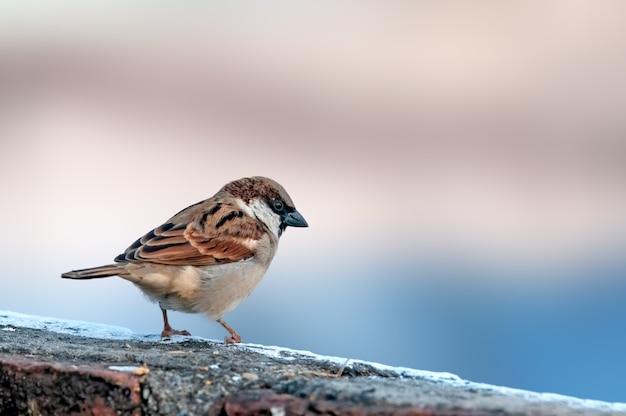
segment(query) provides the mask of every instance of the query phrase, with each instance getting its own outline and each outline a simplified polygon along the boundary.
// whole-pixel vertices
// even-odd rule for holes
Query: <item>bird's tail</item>
[[[61,277],[71,279],[85,279],[102,278],[114,276],[118,275],[124,271],[124,269],[121,265],[115,264],[111,264],[98,267],[91,268],[71,271],[62,274]]]

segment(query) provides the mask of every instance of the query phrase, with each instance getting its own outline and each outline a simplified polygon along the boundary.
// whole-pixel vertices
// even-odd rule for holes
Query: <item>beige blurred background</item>
[[[289,230],[263,283],[248,301],[226,318],[249,341],[456,373],[474,380],[624,402],[626,395],[613,381],[617,369],[625,370],[623,312],[626,230],[626,3],[615,1],[546,1],[273,3],[65,2],[58,3],[7,1],[0,5],[0,184],[3,225],[0,309],[121,325],[139,332],[158,333],[161,314],[131,285],[118,279],[81,282],[60,280],[63,271],[108,263],[135,239],[186,206],[212,195],[227,181],[250,175],[270,176],[284,185],[311,227]],[[200,316],[173,314],[173,324],[200,336],[221,339],[223,329]]]

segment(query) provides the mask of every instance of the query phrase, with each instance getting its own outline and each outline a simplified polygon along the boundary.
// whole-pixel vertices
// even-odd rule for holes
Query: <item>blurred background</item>
[[[625,403],[626,327],[626,3],[617,1],[550,1],[473,1],[261,3],[13,1],[0,3],[0,181],[2,226],[0,284],[0,310],[121,325],[142,333],[161,332],[161,312],[129,283],[117,278],[83,281],[60,280],[61,272],[108,263],[137,238],[188,205],[212,195],[228,181],[250,175],[270,176],[284,185],[311,227],[288,230],[266,278],[248,300],[225,318],[247,341],[428,370],[453,372],[468,380]],[[226,331],[199,315],[171,314],[172,326],[207,338],[222,339]]]

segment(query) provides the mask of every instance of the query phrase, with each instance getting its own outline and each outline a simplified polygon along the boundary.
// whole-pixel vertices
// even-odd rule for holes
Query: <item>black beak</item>
[[[283,220],[283,224],[287,226],[298,227],[308,227],[308,224],[301,214],[297,211],[294,211],[284,215]]]

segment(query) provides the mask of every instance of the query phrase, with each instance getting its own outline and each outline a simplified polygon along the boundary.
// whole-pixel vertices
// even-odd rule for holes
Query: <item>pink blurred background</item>
[[[9,1],[0,4],[0,184],[3,225],[0,309],[121,325],[139,332],[157,333],[161,326],[159,310],[121,278],[81,282],[60,280],[63,271],[108,263],[131,242],[184,207],[210,196],[228,181],[252,174],[273,177],[286,187],[311,228],[287,230],[270,271],[255,293],[226,319],[249,342],[271,344],[431,370],[454,372],[471,380],[613,401],[626,401],[621,374],[626,370],[624,317],[626,217],[626,2],[357,2],[297,4],[124,2],[56,3]],[[224,330],[204,317],[174,313],[172,323],[197,335],[221,340]]]

